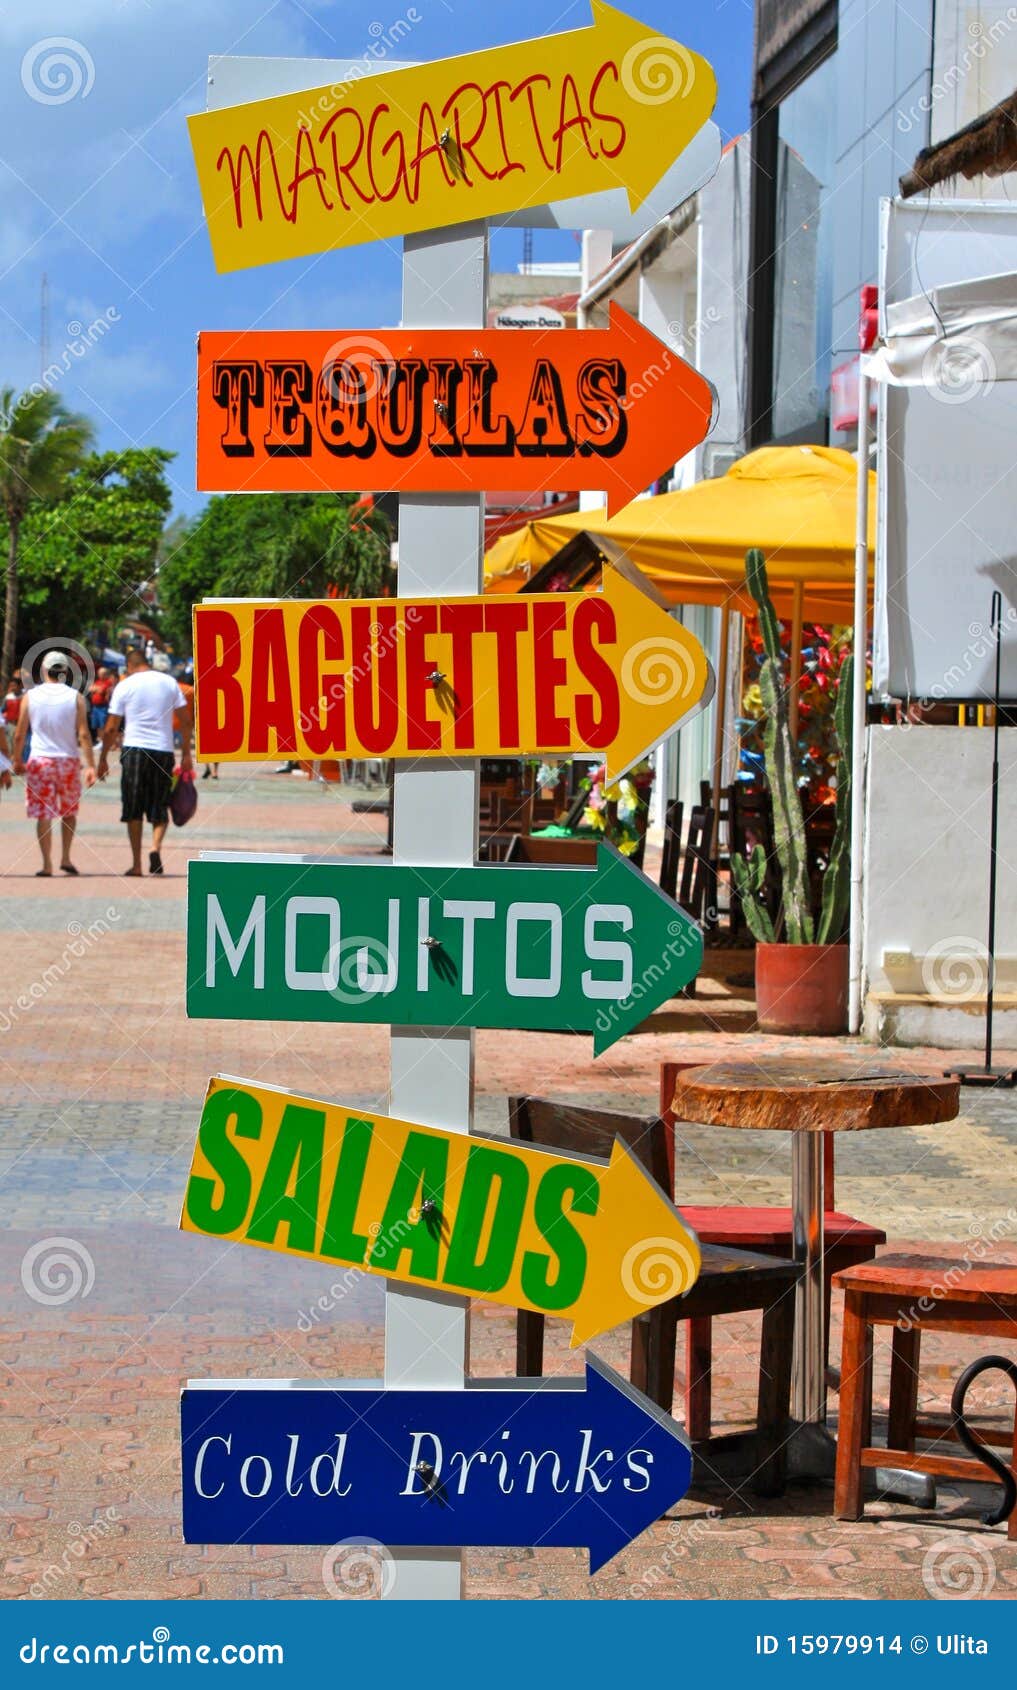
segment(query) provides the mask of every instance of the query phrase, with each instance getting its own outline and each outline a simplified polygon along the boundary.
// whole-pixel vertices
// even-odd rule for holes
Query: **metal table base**
[[[792,1199],[794,1259],[801,1271],[797,1285],[792,1381],[792,1424],[788,1447],[788,1477],[833,1483],[837,1444],[826,1428],[826,1342],[824,1282],[825,1239],[824,1232],[825,1193],[822,1134],[810,1131],[792,1132]],[[874,1488],[881,1493],[910,1500],[925,1508],[936,1506],[935,1482],[929,1475],[888,1468],[875,1470]]]

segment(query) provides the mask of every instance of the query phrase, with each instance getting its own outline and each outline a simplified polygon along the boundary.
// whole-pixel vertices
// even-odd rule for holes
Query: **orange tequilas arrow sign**
[[[707,61],[600,0],[593,0],[594,26],[349,82],[206,112],[188,122],[216,267],[226,271],[508,213],[624,185],[634,210],[711,116],[716,97],[716,79]]]
[[[711,426],[715,393],[708,381],[622,309],[612,303],[609,329],[560,333],[521,330],[510,337],[495,329],[203,333],[199,338],[197,487],[207,492],[382,490],[460,492],[495,486],[509,491],[606,489],[610,511],[620,508],[703,440]]]
[[[197,755],[203,762],[376,757],[415,761],[419,758],[548,755],[585,750],[603,753],[610,779],[618,777],[713,696],[713,672],[699,643],[618,570],[605,567],[603,591],[418,600],[218,601],[194,607],[194,634]]]

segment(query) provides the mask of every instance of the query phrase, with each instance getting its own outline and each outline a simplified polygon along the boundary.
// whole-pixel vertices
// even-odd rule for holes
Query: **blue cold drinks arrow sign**
[[[595,867],[499,865],[454,868],[311,861],[295,857],[210,854],[188,865],[187,1012],[193,1018],[381,1023],[410,1026],[446,1025],[592,1032],[598,1055],[688,984],[702,963],[702,937],[694,921],[612,847],[600,845]]]
[[[598,1359],[588,1354],[585,1380],[472,1381],[463,1390],[386,1390],[370,1385],[248,1380],[190,1382],[182,1394],[183,1534],[187,1543],[320,1545],[370,1539],[391,1547],[585,1547],[593,1574],[686,1494],[691,1478],[691,1452],[677,1424]]]

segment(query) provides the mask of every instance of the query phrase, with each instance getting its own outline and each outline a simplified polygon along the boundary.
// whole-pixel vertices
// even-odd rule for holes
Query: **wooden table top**
[[[955,1119],[959,1110],[959,1081],[898,1071],[873,1059],[846,1056],[716,1064],[688,1069],[678,1075],[673,1105],[678,1120],[756,1130],[847,1131],[935,1123]]]

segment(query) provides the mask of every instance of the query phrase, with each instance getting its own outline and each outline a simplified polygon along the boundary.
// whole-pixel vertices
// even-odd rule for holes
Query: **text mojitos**
[[[612,848],[601,846],[595,867],[536,868],[513,864],[450,869],[216,854],[191,862],[188,873],[187,1009],[196,1018],[536,1028],[593,1032],[598,1055],[694,978],[702,959],[702,935],[691,918]]]

